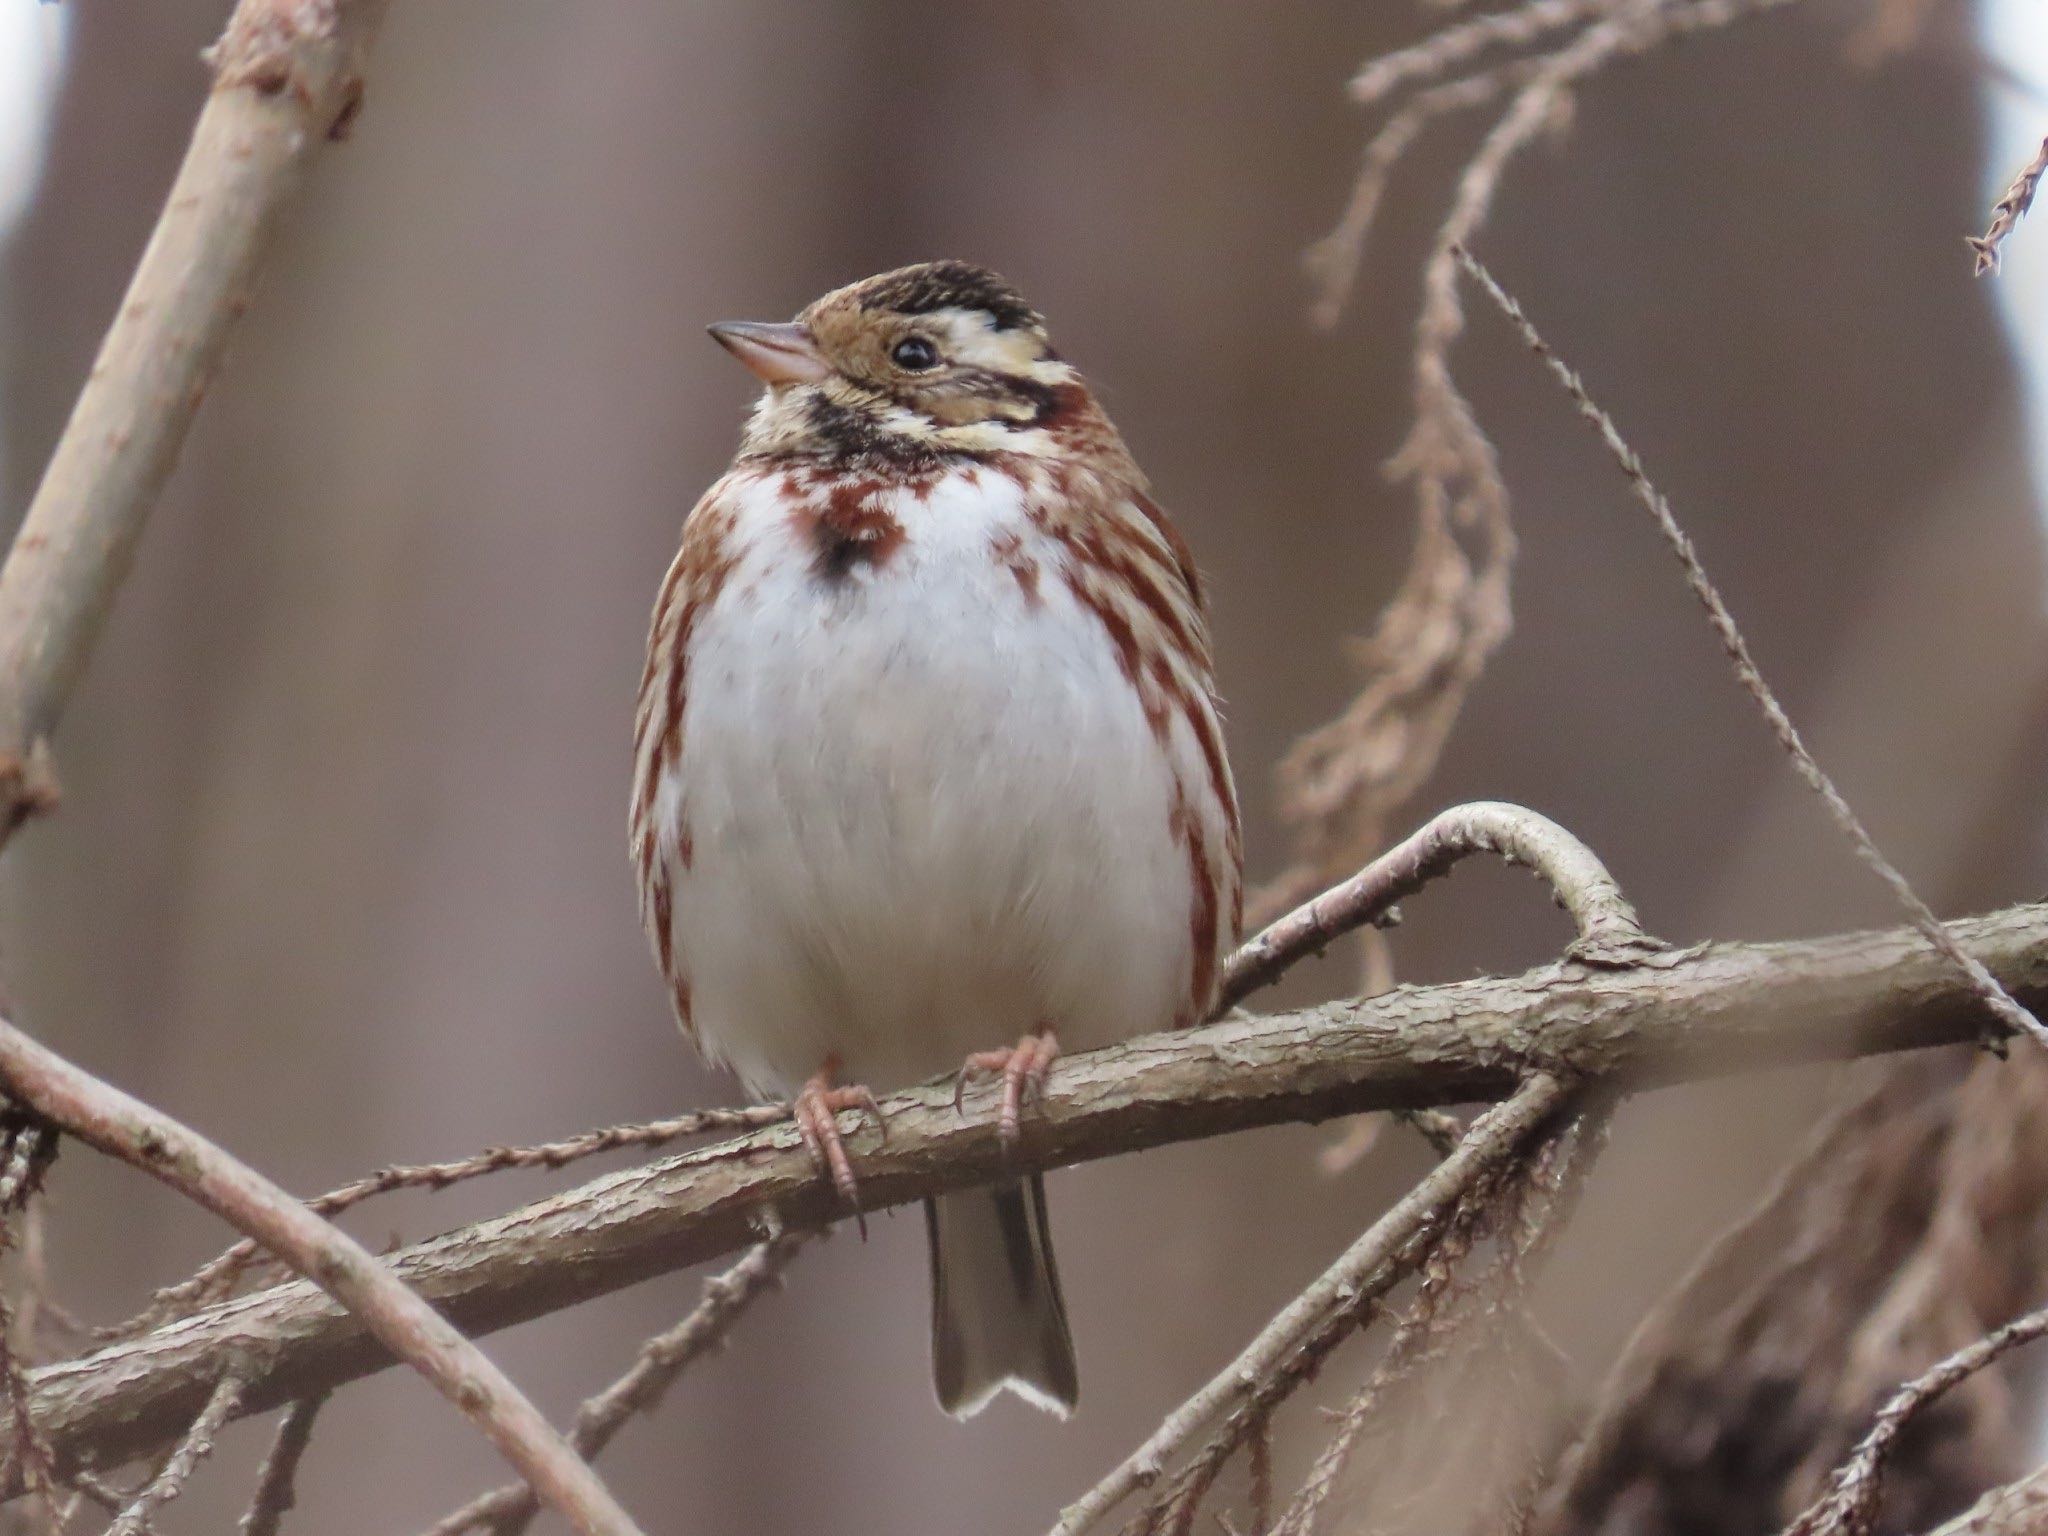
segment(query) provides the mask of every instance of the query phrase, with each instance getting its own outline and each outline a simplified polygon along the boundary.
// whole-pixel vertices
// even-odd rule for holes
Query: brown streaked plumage
[[[1059,1053],[1205,1017],[1241,918],[1241,833],[1214,688],[1204,597],[1190,553],[1085,382],[1050,346],[1040,314],[1000,277],[962,262],[932,262],[881,275],[824,296],[789,324],[727,323],[711,332],[766,384],[734,464],[692,512],[655,609],[636,719],[630,841],[652,943],[686,1033],[761,1094],[795,1094],[799,1128],[849,1201],[858,1191],[834,1113],[872,1106],[867,1088],[894,1088],[951,1068],[1001,1076],[1004,1136],[1029,1134],[1024,1109]],[[1002,1387],[1063,1413],[1079,1389],[1039,1179],[930,1204],[935,1382],[947,1410],[972,1414]]]

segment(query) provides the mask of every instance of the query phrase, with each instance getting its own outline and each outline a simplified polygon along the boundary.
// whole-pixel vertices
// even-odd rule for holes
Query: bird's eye
[[[896,366],[908,372],[922,372],[937,366],[939,359],[937,349],[930,340],[920,336],[911,336],[899,341],[892,349],[890,356]]]

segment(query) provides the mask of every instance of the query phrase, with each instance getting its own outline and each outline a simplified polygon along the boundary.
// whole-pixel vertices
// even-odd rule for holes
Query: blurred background
[[[291,218],[58,744],[63,813],[25,832],[0,870],[4,982],[28,1028],[308,1193],[370,1169],[735,1099],[679,1040],[639,930],[623,836],[630,716],[650,603],[685,511],[731,455],[751,382],[701,332],[715,318],[775,318],[866,272],[938,254],[986,262],[1018,281],[1092,378],[1206,567],[1255,877],[1284,864],[1272,766],[1357,686],[1340,641],[1367,628],[1409,557],[1412,507],[1379,469],[1403,435],[1417,262],[1480,123],[1454,123],[1402,172],[1353,306],[1332,334],[1310,328],[1300,253],[1337,215],[1370,124],[1344,103],[1350,70],[1430,20],[1406,4],[994,4],[409,0],[378,43],[364,112]],[[1886,848],[1944,912],[2037,896],[2048,882],[2048,625],[2028,426],[2048,304],[2048,227],[2022,226],[2000,282],[1973,281],[1963,239],[2048,126],[2048,52],[2033,3],[1939,7],[1919,45],[1872,68],[1845,61],[1863,6],[1819,0],[1614,70],[1585,91],[1570,139],[1516,169],[1480,248],[1616,413],[1672,496],[1796,718]],[[1085,1390],[1065,1427],[1008,1403],[961,1427],[930,1403],[922,1223],[910,1212],[824,1245],[605,1462],[649,1531],[1036,1532],[1145,1433],[1427,1165],[1414,1137],[1391,1129],[1348,1175],[1316,1170],[1338,1128],[1291,1128],[1089,1166],[1051,1180]],[[1492,314],[1478,312],[1456,359],[1517,495],[1516,622],[1411,816],[1479,795],[1523,801],[1568,823],[1609,860],[1653,928],[1673,940],[1801,935],[1895,920],[1739,697],[1666,552],[1597,450]],[[226,0],[0,0],[0,510],[18,519],[157,211],[208,82],[197,55],[225,21]],[[1591,1383],[1643,1310],[1748,1199],[1816,1113],[1816,1073],[1660,1092],[1631,1105],[1543,1290],[1543,1315]],[[502,1473],[485,1446],[418,1382],[393,1372],[336,1399],[302,1478],[298,1532],[416,1529]],[[219,1228],[136,1177],[74,1151],[55,1172],[50,1242],[57,1296],[110,1321],[223,1245]],[[1405,980],[1537,964],[1567,937],[1563,919],[1522,879],[1475,866],[1411,904],[1394,956]],[[496,1338],[490,1348],[559,1417],[696,1299],[680,1274]],[[505,1174],[436,1199],[374,1204],[356,1230],[415,1239],[559,1184]],[[165,1522],[172,1531],[224,1529],[268,1433],[243,1426]],[[1347,986],[1348,955],[1294,980],[1297,1001]]]

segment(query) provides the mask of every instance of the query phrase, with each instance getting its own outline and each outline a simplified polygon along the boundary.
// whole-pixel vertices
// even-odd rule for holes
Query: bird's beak
[[[801,324],[750,322],[718,322],[707,327],[709,334],[766,384],[810,383],[822,380],[831,372],[808,329]]]

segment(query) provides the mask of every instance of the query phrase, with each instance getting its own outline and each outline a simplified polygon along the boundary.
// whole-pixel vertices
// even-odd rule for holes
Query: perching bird
[[[646,925],[685,1033],[759,1095],[792,1096],[804,1138],[850,1203],[856,1188],[834,1117],[886,1090],[952,1070],[1003,1075],[1006,1140],[1058,1052],[1203,1019],[1242,918],[1239,820],[1214,689],[1203,592],[1189,552],[1081,376],[1051,348],[1041,316],[1004,280],[978,266],[943,260],[889,272],[825,295],[789,324],[721,323],[710,333],[766,384],[733,464],[690,513],[655,607],[638,704],[630,830]],[[935,1386],[942,1407],[964,1418],[1005,1387],[1062,1416],[1076,1403],[1077,1373],[1037,1175],[1023,1182],[929,1201]]]

